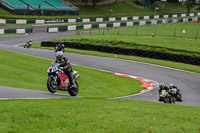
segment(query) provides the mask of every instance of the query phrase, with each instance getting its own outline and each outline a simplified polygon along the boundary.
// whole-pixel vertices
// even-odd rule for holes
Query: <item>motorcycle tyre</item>
[[[168,103],[167,99],[164,99],[163,101],[164,103]]]
[[[76,81],[75,82],[75,83],[77,87],[78,88],[69,88],[68,91],[69,95],[70,93],[70,96],[76,96],[77,95],[79,91],[79,87]]]
[[[47,81],[47,87],[49,91],[49,92],[54,93],[57,91],[57,87],[54,89],[52,86],[53,83],[51,83],[55,81],[54,80],[53,78],[48,78]]]
[[[172,103],[176,104],[175,103],[175,99],[176,98],[172,97]]]
[[[171,105],[172,101],[171,98],[172,100],[171,95],[167,95],[167,97],[165,98],[168,104],[169,102]]]
[[[176,97],[177,101],[182,101],[182,96],[179,94],[178,93]]]

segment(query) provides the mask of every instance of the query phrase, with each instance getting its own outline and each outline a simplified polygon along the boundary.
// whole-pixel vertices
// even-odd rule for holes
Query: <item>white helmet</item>
[[[171,82],[169,86],[171,86],[169,87],[174,86]]]

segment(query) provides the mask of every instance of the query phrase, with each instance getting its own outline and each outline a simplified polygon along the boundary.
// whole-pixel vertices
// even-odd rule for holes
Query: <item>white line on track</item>
[[[121,60],[129,62],[133,62],[142,64],[154,66],[164,68],[178,71],[190,73],[200,75],[200,74],[197,73],[184,70],[182,70],[174,68],[167,67],[153,64],[141,62],[128,60],[122,59],[118,59],[116,60]],[[159,83],[155,81],[154,82],[157,84],[156,87],[152,87],[145,91],[142,91],[139,93],[131,95],[119,97],[109,98],[107,99],[115,99],[124,98],[132,96],[136,96],[147,92],[152,90],[158,87]],[[101,71],[109,72],[114,73],[114,72],[109,71],[105,70],[92,67],[85,66],[71,63],[74,65],[87,68],[94,69]],[[27,55],[40,58],[42,59],[53,60],[51,59],[45,58],[37,56],[29,55],[30,54],[25,54],[17,52],[14,53],[24,54],[22,55]],[[17,46],[22,45],[20,44],[16,45],[14,46]],[[100,57],[103,58],[109,58],[107,57]],[[128,75],[130,76],[131,76],[133,75]],[[44,50],[46,49],[41,49]],[[143,77],[138,77],[141,78]],[[127,75],[129,74],[125,74]],[[145,79],[144,77],[143,79]],[[154,80],[150,80],[152,81]],[[44,99],[46,99],[45,97]]]
[[[183,70],[175,68],[168,67],[154,64],[147,63],[136,61],[121,59],[120,59],[116,58],[118,59],[114,58],[113,59],[126,61],[129,62],[133,62],[147,65],[158,67],[169,69],[183,72],[192,73],[193,74],[200,75],[199,73],[192,72],[185,70]],[[109,57],[100,57],[103,58],[111,58]],[[36,56],[35,57],[41,58],[43,57]],[[44,58],[45,59],[51,60],[52,59]],[[17,44],[19,45],[14,45],[17,46],[22,44]],[[23,55],[27,55],[29,54],[25,54]],[[94,68],[92,69],[96,69],[98,68]],[[107,70],[103,70],[101,71],[105,71]],[[41,49],[44,50],[46,49]],[[76,65],[78,64],[73,64]],[[77,65],[80,66],[82,65]],[[92,67],[87,67],[90,68]],[[22,54],[21,52],[20,54]],[[74,54],[73,52],[72,54]],[[32,56],[31,54],[30,56]],[[84,67],[86,67],[85,65]]]

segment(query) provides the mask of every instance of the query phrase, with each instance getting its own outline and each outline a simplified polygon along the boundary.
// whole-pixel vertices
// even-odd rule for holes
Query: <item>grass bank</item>
[[[90,34],[84,34],[80,36],[71,36],[60,38],[55,39],[52,41],[63,41],[61,40],[72,42],[77,42],[96,45],[102,45],[116,47],[132,48],[139,49],[143,49],[171,53],[187,55],[194,56],[200,56],[200,32],[198,32],[200,29],[199,27],[200,23],[192,22],[190,23],[181,23],[150,25],[144,26],[140,26],[136,27],[136,26],[124,28],[116,29],[114,29],[111,31],[98,32]],[[152,37],[152,34],[155,34],[155,37]]]
[[[80,9],[80,14],[77,16],[40,16],[20,15],[14,15],[5,10],[4,11],[1,7],[0,10],[0,18],[21,19],[42,19],[40,18],[46,19],[65,18],[77,18],[78,16],[82,18],[95,17],[113,17],[132,16],[138,16],[151,15],[155,14],[154,10],[149,8],[145,8],[134,4],[131,2],[118,2],[118,4],[109,4],[96,6],[96,8],[92,8],[92,6],[78,6]],[[186,13],[187,11],[185,7],[185,5],[178,3],[172,3],[160,2],[160,4],[158,4],[159,8],[156,13],[159,14],[167,14],[182,13]],[[190,12],[199,12],[199,10],[196,10],[198,6],[196,6],[190,10],[192,11]],[[110,11],[112,8],[112,14]]]
[[[0,36],[7,36],[18,35],[22,35],[24,34],[16,33],[8,33],[4,34],[0,34]]]
[[[0,103],[1,108],[0,109],[0,128],[1,132],[40,132],[44,133],[53,132],[59,132],[63,133],[70,132],[93,132],[97,133],[104,132],[124,132],[131,133],[136,132],[136,133],[140,132],[144,133],[159,132],[171,133],[172,132],[198,133],[200,130],[200,108],[196,107],[165,104],[161,103],[155,103],[138,101],[126,100],[93,99],[75,98],[76,99],[66,98],[61,99],[25,100],[1,100]]]
[[[0,50],[0,74],[1,72],[0,79],[0,86],[6,86],[20,88],[31,89],[36,90],[47,91],[46,81],[48,77],[46,72],[52,61],[44,59],[34,57],[26,55],[18,54],[11,52]],[[112,73],[99,71],[100,70],[91,69],[73,65],[73,69],[79,72],[81,78],[77,79],[80,89],[78,96],[91,97],[101,97],[103,98],[108,97],[112,97],[123,96],[132,94],[140,92],[144,88],[139,86],[143,85],[141,82],[133,79],[117,76],[112,75]],[[60,93],[69,93],[60,91]]]
[[[146,58],[134,56],[118,55],[111,54],[107,53],[92,51],[82,50],[67,48],[65,48],[66,52],[81,54],[96,56],[108,57],[111,58],[123,59],[127,60],[143,62],[157,65],[169,67],[179,69],[193,72],[200,73],[200,69],[199,69],[200,67],[198,66],[187,64],[174,62],[168,61],[166,61],[155,59]],[[55,48],[49,47],[40,47],[41,43],[39,42],[35,43],[33,43],[32,48],[36,48],[45,49],[53,50]]]

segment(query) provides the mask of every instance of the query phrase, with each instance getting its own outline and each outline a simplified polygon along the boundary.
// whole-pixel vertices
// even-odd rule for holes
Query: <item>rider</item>
[[[57,44],[54,50],[55,52],[60,51],[62,51],[64,54],[64,47],[65,49],[64,41],[62,41],[58,44]]]
[[[28,43],[31,47],[32,43],[32,39],[29,40],[31,41],[26,42],[25,46],[27,44],[28,46]]]
[[[174,88],[178,90],[176,91],[180,91],[177,86],[175,86],[171,83],[170,82],[169,89],[173,89]]]
[[[168,87],[163,84],[165,83],[160,83],[159,88],[160,86],[159,90],[159,94],[161,94],[162,90],[166,90],[167,93],[169,89]]]
[[[56,59],[55,63],[59,63],[61,68],[62,66],[63,68],[64,73],[68,76],[70,85],[68,86],[72,87],[76,87],[76,86],[73,82],[71,72],[72,74],[72,68],[70,64],[70,61],[68,60],[69,59],[63,56],[63,52],[62,51],[58,51],[57,53],[56,51]]]

